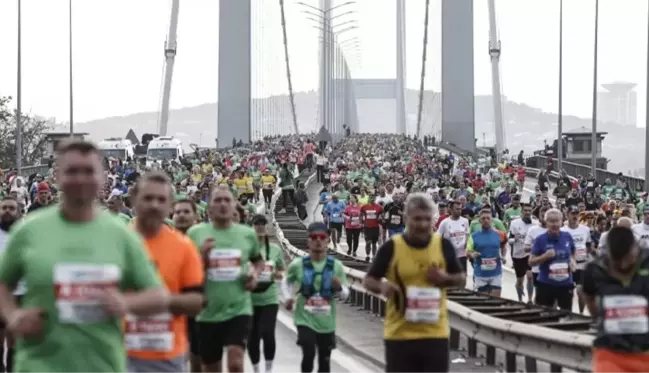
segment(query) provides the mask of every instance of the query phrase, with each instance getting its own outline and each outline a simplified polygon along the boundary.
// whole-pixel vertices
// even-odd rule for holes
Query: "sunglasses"
[[[325,233],[313,233],[309,235],[309,238],[313,240],[326,240],[328,239],[328,235]]]

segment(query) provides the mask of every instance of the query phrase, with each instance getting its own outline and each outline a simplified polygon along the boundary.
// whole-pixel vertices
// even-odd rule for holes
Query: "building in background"
[[[598,116],[601,121],[614,123],[625,126],[636,126],[637,120],[637,92],[634,91],[636,84],[627,82],[615,82],[601,85],[607,91],[603,92],[598,92]]]

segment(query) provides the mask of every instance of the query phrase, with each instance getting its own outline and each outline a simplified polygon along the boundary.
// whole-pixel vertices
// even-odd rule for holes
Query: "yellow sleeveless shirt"
[[[448,338],[449,334],[449,328],[447,308],[447,297],[446,290],[437,288],[429,284],[427,277],[427,272],[431,265],[436,264],[439,269],[446,269],[446,263],[443,253],[442,238],[440,234],[434,234],[427,248],[423,249],[414,248],[407,244],[402,235],[393,235],[394,250],[386,278],[401,289],[401,293],[388,299],[384,327],[384,339],[389,340],[404,340]]]

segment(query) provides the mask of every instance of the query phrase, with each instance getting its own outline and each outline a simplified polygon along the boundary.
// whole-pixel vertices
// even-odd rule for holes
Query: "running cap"
[[[328,235],[329,231],[328,228],[326,224],[322,222],[314,222],[308,225],[307,229],[308,233],[327,233]]]

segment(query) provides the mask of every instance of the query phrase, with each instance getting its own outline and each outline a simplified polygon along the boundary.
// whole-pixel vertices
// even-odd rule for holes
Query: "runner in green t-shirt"
[[[286,278],[282,281],[282,291],[286,301],[286,308],[290,310],[295,307],[294,321],[298,331],[298,344],[302,347],[303,355],[302,371],[313,371],[313,359],[316,355],[310,353],[317,350],[321,354],[331,353],[335,345],[336,313],[336,302],[333,296],[335,292],[340,292],[344,301],[349,294],[343,264],[337,259],[327,256],[327,245],[329,241],[329,232],[326,224],[318,221],[309,225],[308,230],[309,237],[307,241],[309,256],[295,258],[288,267]],[[330,360],[330,356],[318,355],[319,362]],[[305,366],[304,356],[312,356],[309,366]],[[292,289],[294,285],[299,291],[296,298]],[[319,369],[323,371],[329,371],[320,364]]]
[[[251,294],[253,309],[253,324],[247,346],[249,356],[255,372],[259,372],[260,352],[260,344],[262,340],[264,345],[265,371],[270,372],[275,355],[275,328],[279,304],[278,288],[275,281],[282,279],[285,268],[282,249],[278,245],[269,242],[267,231],[268,219],[263,215],[257,215],[252,218],[252,224],[256,232],[261,247],[260,251],[265,261],[264,271],[259,275],[258,286]]]
[[[210,201],[211,222],[198,224],[188,230],[187,235],[196,245],[202,249],[207,273],[205,289],[206,305],[204,310],[196,317],[201,359],[207,371],[213,372],[221,370],[222,352],[224,348],[228,350],[228,371],[239,372],[243,371],[244,353],[253,311],[250,290],[256,287],[258,275],[263,271],[264,263],[255,231],[250,227],[232,222],[234,211],[234,196],[226,187],[214,188]],[[254,270],[248,266],[249,261],[255,264]]]
[[[76,140],[61,146],[57,160],[60,172],[58,181],[67,195],[60,205],[47,207],[13,228],[0,264],[0,312],[8,324],[8,330],[17,338],[13,371],[120,372],[126,371],[126,357],[123,341],[122,318],[127,313],[138,315],[156,313],[168,310],[168,296],[147,256],[143,243],[137,234],[108,213],[96,208],[94,204],[98,192],[103,185],[103,169],[98,150],[92,143]],[[27,288],[19,307],[10,291],[22,278]],[[122,296],[121,291],[129,291],[129,297]]]

